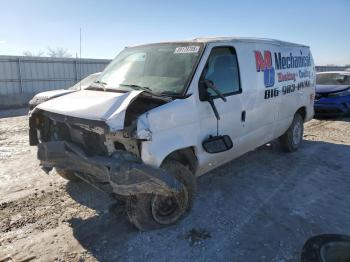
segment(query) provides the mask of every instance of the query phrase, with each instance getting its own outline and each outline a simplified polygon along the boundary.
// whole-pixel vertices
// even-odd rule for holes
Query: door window
[[[204,71],[204,79],[211,81],[218,90],[224,95],[230,95],[242,92],[241,91],[238,63],[236,53],[232,47],[217,47],[213,48],[208,59],[208,61]],[[210,89],[207,90],[211,96],[218,96]]]

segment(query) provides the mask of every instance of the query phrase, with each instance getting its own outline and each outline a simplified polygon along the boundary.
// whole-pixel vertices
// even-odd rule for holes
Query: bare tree
[[[44,54],[44,52],[39,50],[37,53],[29,51],[30,50],[27,50],[23,52],[24,57],[25,56],[36,57],[42,57]]]
[[[48,47],[48,51],[47,54],[49,57],[64,58],[71,58],[72,56],[68,51],[67,49],[58,47],[56,48],[52,48]]]

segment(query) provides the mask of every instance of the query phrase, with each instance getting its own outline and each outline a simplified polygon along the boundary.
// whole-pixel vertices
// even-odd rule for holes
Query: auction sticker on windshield
[[[198,52],[200,48],[200,46],[186,46],[184,47],[177,47],[174,52],[174,54],[187,53],[198,53]]]

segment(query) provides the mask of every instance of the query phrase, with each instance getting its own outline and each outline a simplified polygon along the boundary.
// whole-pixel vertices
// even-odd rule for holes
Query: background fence
[[[11,56],[0,56],[0,108],[25,105],[35,94],[49,90],[66,88],[72,86],[83,78],[93,73],[102,71],[111,60],[101,59],[83,59],[61,58],[35,57]]]
[[[102,71],[111,60],[99,59],[82,59],[60,58],[38,57],[8,56],[0,56],[0,108],[4,108],[24,105],[37,93],[49,90],[67,88],[73,85],[88,75],[93,73]],[[316,66],[317,71],[322,71],[345,70],[347,67],[331,66]]]
[[[349,68],[350,67],[338,66],[315,66],[317,72],[332,71],[343,71]]]

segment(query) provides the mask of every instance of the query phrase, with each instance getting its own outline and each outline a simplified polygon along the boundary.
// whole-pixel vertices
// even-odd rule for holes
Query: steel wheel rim
[[[156,195],[152,198],[151,205],[151,209],[154,220],[161,224],[169,224],[173,223],[179,219],[183,215],[187,208],[188,202],[188,190],[184,187],[182,191],[178,193],[171,196],[166,196]]]

